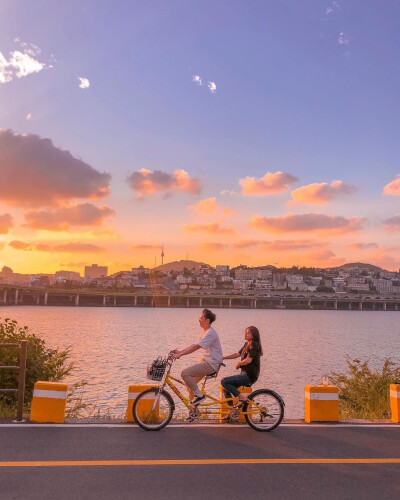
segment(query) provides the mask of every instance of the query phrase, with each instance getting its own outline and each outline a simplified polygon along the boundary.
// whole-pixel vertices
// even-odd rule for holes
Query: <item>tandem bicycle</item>
[[[185,382],[171,375],[173,350],[164,358],[160,357],[147,367],[147,379],[160,382],[159,386],[151,388],[140,393],[135,400],[132,410],[134,421],[142,428],[148,431],[155,431],[164,428],[171,422],[175,409],[175,403],[170,393],[165,390],[166,385],[172,390],[189,411],[188,422],[217,420],[221,421],[228,415],[232,415],[231,421],[237,420],[242,413],[248,425],[256,431],[270,431],[278,427],[283,418],[285,404],[280,395],[269,389],[258,389],[250,393],[239,411],[232,407],[237,398],[217,398],[207,393],[205,387],[208,380],[217,377],[219,370],[212,374],[205,376],[201,388],[202,393],[207,399],[195,406],[191,406],[189,398],[181,393],[176,384],[180,384],[188,390]],[[219,368],[226,365],[222,363]]]

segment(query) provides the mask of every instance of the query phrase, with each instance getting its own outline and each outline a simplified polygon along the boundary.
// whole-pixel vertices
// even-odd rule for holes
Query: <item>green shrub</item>
[[[368,365],[369,360],[362,362],[358,359],[346,359],[348,371],[344,373],[340,373],[332,372],[328,378],[330,383],[338,387],[340,402],[339,406],[341,419],[368,419],[373,420],[390,418],[390,408],[389,385],[395,383],[400,383],[400,368],[387,357],[384,362],[381,372],[371,370]]]
[[[51,349],[46,346],[44,341],[37,336],[29,333],[27,326],[21,327],[17,326],[17,321],[7,318],[3,321],[0,320],[0,343],[18,343],[23,340],[27,340],[27,356],[26,373],[25,402],[26,408],[29,408],[32,398],[34,385],[38,380],[47,381],[61,381],[71,374],[74,368],[73,363],[69,362],[70,352],[70,347],[63,350],[59,349]],[[15,366],[19,366],[19,349],[7,347],[0,347],[0,365]],[[10,370],[0,370],[0,388],[17,388],[18,384],[18,372]],[[17,395],[13,392],[8,392],[4,393],[0,392],[0,407],[11,407],[15,406]]]

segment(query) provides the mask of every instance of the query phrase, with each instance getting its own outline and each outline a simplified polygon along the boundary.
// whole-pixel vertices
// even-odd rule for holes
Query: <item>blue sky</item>
[[[0,85],[0,128],[51,139],[56,147],[69,152],[98,171],[111,173],[110,195],[102,201],[117,212],[112,224],[119,238],[100,244],[124,263],[151,263],[154,253],[128,257],[128,245],[156,245],[161,238],[176,258],[189,248],[193,258],[214,262],[252,257],[255,263],[267,263],[264,253],[233,256],[233,250],[206,256],[194,246],[213,238],[182,232],[184,224],[193,224],[186,206],[214,196],[218,204],[235,210],[234,220],[222,222],[233,227],[237,241],[254,238],[248,224],[252,215],[271,216],[311,213],[367,218],[362,231],[343,239],[341,246],[332,240],[328,246],[333,255],[320,263],[328,264],[367,258],[398,269],[399,247],[397,220],[388,233],[378,225],[399,214],[397,191],[388,196],[381,192],[399,173],[399,33],[400,6],[397,2],[359,1],[150,1],[65,1],[3,1],[0,7],[0,51],[6,59],[25,42],[41,48],[34,58],[50,67]],[[138,203],[125,178],[141,169],[171,173],[180,168],[202,183],[201,193],[176,192],[166,198],[160,190]],[[336,180],[355,188],[351,193],[333,198],[319,207],[302,205],[287,208],[290,189]],[[11,240],[49,241],[54,238],[67,240],[68,235],[46,231],[25,233],[23,208],[2,207],[0,198],[0,214],[11,213],[14,228],[4,236],[4,263],[9,257],[19,262],[21,252],[7,246]],[[261,178],[268,172],[288,172],[299,180],[280,194],[242,196],[238,181],[247,177]],[[350,254],[345,245],[360,241],[375,243],[380,255]],[[74,241],[87,239],[89,228],[75,228]],[[80,89],[78,77],[89,79],[90,87]],[[283,234],[283,238],[299,239],[299,233]],[[290,254],[282,264],[295,257],[301,263],[302,256]],[[276,236],[262,234],[260,239],[272,241]],[[202,86],[192,80],[196,74],[202,78]],[[38,256],[40,267],[49,256]],[[110,262],[109,255],[98,256],[99,260]],[[225,190],[234,190],[236,195],[219,194]],[[208,87],[209,81],[217,85],[214,93]],[[53,267],[61,264],[55,257]]]

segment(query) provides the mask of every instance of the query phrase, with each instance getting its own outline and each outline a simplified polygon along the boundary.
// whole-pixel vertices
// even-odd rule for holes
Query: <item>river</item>
[[[86,380],[88,384],[83,391],[84,400],[103,414],[107,412],[119,416],[125,413],[128,385],[132,383],[146,383],[145,374],[146,365],[159,355],[165,355],[170,349],[187,347],[195,340],[201,331],[197,323],[201,309],[147,308],[91,308],[16,306],[1,306],[0,317],[16,319],[20,326],[28,325],[31,332],[40,335],[51,348],[71,346],[76,369],[68,382]],[[400,363],[399,312],[272,310],[214,309],[217,319],[214,326],[220,336],[224,354],[235,352],[244,344],[244,329],[250,325],[256,325],[260,330],[264,352],[260,377],[254,388],[268,387],[274,389],[284,398],[286,405],[285,416],[289,418],[304,418],[304,385],[318,385],[325,374],[346,370],[346,357],[370,360],[370,367],[380,370],[385,358],[390,357],[395,363]],[[182,369],[198,359],[199,353],[178,360],[173,368],[173,373],[179,374]],[[221,376],[235,374],[234,361],[227,360],[227,367],[221,370]],[[217,393],[219,385],[217,381],[209,384],[210,392]]]

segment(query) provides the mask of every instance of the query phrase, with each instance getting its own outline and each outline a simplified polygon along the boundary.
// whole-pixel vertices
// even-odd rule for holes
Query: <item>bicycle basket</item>
[[[166,369],[167,363],[167,362],[164,358],[164,360],[160,357],[159,357],[155,360],[154,360],[152,364],[147,367],[147,378],[151,380],[157,381],[161,381]]]

